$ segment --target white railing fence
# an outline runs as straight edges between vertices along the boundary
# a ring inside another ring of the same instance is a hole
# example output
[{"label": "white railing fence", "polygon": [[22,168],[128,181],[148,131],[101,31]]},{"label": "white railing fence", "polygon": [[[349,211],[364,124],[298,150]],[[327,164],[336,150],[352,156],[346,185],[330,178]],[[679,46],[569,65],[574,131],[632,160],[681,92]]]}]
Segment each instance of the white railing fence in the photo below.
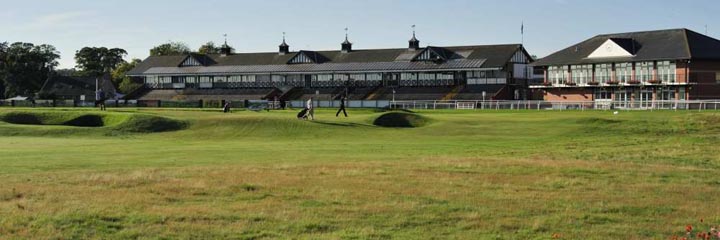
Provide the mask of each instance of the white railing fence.
[{"label": "white railing fence", "polygon": [[[346,108],[385,108],[408,109],[447,109],[470,110],[601,110],[720,110],[720,100],[680,100],[658,101],[612,101],[608,100],[586,101],[539,101],[535,100],[519,101],[512,101],[452,100],[448,101],[434,100],[420,101],[362,100],[351,100],[346,102]],[[218,108],[222,106],[222,101],[202,101],[198,100],[192,101],[126,100],[114,101],[109,99],[106,103],[106,107],[152,107],[185,108]],[[63,100],[12,101],[0,100],[0,107],[94,107],[94,102]],[[280,108],[281,104],[277,101],[254,100],[248,101],[231,101],[234,108],[249,106],[274,109]],[[325,100],[313,101],[314,106],[318,108],[338,108],[342,103],[338,100],[331,101]],[[306,101],[299,100],[295,101],[287,101],[284,105],[288,108],[305,108]]]}]

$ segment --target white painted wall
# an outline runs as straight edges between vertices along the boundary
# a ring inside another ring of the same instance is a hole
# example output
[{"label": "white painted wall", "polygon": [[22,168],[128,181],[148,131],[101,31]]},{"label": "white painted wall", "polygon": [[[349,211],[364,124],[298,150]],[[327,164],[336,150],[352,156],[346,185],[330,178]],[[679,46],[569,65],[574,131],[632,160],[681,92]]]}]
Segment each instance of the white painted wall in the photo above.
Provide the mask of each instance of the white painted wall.
[{"label": "white painted wall", "polygon": [[620,57],[630,57],[633,55],[627,51],[612,40],[609,39],[599,47],[588,56],[588,58],[599,58]]}]

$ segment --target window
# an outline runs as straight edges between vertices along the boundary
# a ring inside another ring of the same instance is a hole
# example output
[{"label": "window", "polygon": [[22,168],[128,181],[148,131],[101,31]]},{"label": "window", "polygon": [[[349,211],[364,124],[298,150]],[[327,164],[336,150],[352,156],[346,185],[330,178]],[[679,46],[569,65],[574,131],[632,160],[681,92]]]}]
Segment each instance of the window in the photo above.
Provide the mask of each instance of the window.
[{"label": "window", "polygon": [[454,78],[454,74],[452,73],[438,73],[437,75],[437,79],[444,80],[453,80]]},{"label": "window", "polygon": [[676,80],[676,63],[668,61],[662,61],[657,63],[659,65],[657,66],[658,72],[658,77],[660,81],[670,83],[674,83]]},{"label": "window", "polygon": [[272,78],[272,82],[280,83],[285,82],[286,76],[284,75],[273,75],[271,76]]},{"label": "window", "polygon": [[637,63],[636,64],[636,80],[644,82],[651,81],[649,80],[654,80],[653,77],[653,70],[654,66],[653,62],[639,62]]},{"label": "window", "polygon": [[632,73],[632,63],[617,63],[615,66],[616,80],[621,83],[626,83],[630,81],[631,81]]},{"label": "window", "polygon": [[316,75],[312,75],[312,80],[315,81],[328,81],[332,80],[333,75],[329,74],[320,74]]},{"label": "window", "polygon": [[585,84],[591,81],[592,81],[592,65],[574,65],[572,66],[571,67],[571,73],[573,82],[577,84]]},{"label": "window", "polygon": [[416,80],[417,78],[417,73],[401,73],[401,80]]},{"label": "window", "polygon": [[421,80],[435,80],[436,78],[436,77],[435,73],[420,73],[418,77],[420,81]]},{"label": "window", "polygon": [[382,74],[380,73],[369,73],[368,75],[367,73],[366,79],[369,80],[374,81],[378,81],[382,80]]},{"label": "window", "polygon": [[597,82],[602,83],[606,83],[610,81],[611,79],[612,68],[612,64],[599,64],[595,65],[595,78]]},{"label": "window", "polygon": [[595,93],[595,97],[594,95],[595,100],[608,100],[612,99],[612,94],[610,91],[606,90],[596,90]]},{"label": "window", "polygon": [[556,84],[563,84],[567,81],[567,77],[568,67],[566,66],[560,66],[562,67],[554,66],[550,66],[548,72],[548,76],[550,80],[551,83]]},{"label": "window", "polygon": [[362,81],[366,80],[366,78],[365,74],[350,74],[349,79],[358,81]]},{"label": "window", "polygon": [[349,80],[349,76],[346,74],[334,74],[333,78],[335,79],[333,80],[340,81],[344,81]]}]

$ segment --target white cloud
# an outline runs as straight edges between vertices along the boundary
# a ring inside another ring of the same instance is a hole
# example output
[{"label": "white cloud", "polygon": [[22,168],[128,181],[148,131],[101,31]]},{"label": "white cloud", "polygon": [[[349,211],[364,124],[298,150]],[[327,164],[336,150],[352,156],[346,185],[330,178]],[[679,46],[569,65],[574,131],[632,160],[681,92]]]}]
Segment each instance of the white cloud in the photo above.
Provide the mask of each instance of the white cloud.
[{"label": "white cloud", "polygon": [[97,14],[92,11],[74,11],[68,12],[55,13],[44,15],[37,17],[24,26],[25,28],[40,29],[58,28],[75,27],[82,27],[93,26],[93,18],[97,18]]}]

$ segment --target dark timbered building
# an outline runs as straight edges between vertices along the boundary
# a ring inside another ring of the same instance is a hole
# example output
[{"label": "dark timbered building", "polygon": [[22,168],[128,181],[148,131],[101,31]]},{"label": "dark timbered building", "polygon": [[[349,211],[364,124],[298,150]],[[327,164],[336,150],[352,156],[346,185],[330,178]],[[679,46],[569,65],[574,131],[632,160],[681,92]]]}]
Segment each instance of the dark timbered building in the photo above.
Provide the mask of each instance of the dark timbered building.
[{"label": "dark timbered building", "polygon": [[352,100],[387,100],[394,96],[399,100],[447,100],[470,99],[474,100],[507,99],[527,99],[527,80],[532,77],[531,58],[521,44],[440,47],[436,46],[420,47],[420,41],[413,35],[406,48],[386,49],[353,49],[353,44],[346,38],[340,50],[322,51],[303,50],[292,52],[284,38],[277,52],[245,53],[232,53],[226,43],[220,54],[192,54],[172,56],[150,56],[127,74],[143,82],[147,93],[139,98],[148,100],[185,99],[189,100],[208,99],[268,99],[283,98],[287,100],[303,99],[313,96],[323,100],[337,99],[345,95]]}]

